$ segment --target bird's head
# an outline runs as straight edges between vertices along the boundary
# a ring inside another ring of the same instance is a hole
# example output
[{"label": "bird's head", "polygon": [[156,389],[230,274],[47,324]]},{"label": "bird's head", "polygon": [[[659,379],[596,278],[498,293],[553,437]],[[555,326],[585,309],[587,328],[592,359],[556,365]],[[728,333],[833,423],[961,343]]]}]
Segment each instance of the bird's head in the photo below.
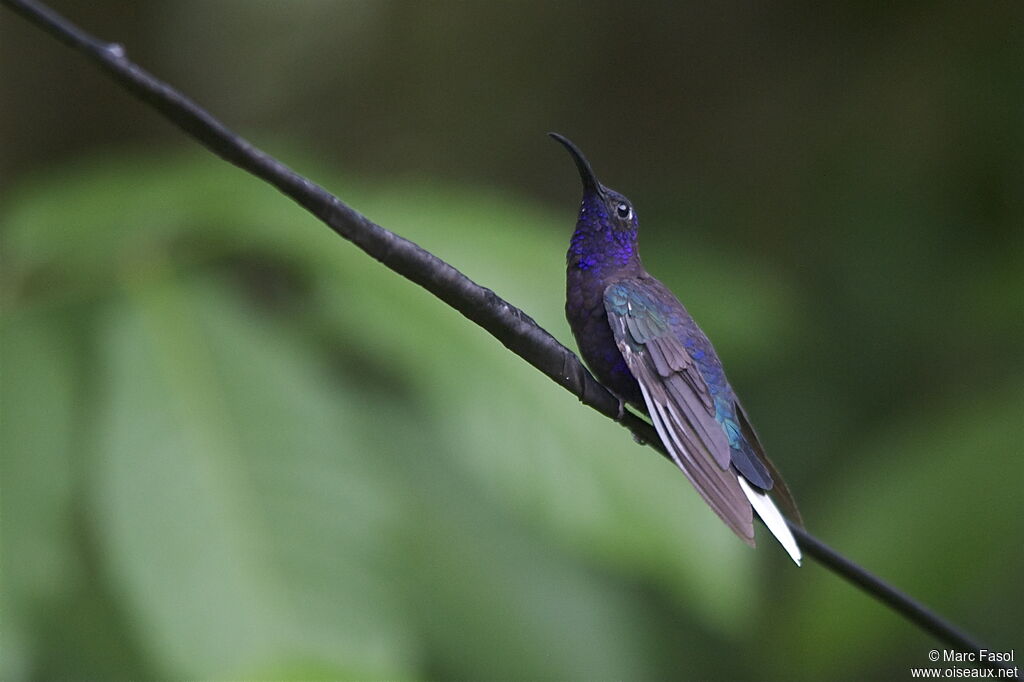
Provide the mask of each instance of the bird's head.
[{"label": "bird's head", "polygon": [[553,132],[548,134],[567,149],[576,164],[583,186],[583,196],[577,228],[592,232],[636,233],[638,226],[637,216],[630,201],[621,194],[602,185],[597,178],[589,162],[576,145],[562,135]]}]

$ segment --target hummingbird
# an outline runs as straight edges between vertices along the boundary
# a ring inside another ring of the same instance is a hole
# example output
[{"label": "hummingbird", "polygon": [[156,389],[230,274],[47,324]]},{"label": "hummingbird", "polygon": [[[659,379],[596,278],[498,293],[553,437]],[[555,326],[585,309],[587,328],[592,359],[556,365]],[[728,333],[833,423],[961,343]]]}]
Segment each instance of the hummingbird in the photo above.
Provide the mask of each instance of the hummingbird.
[{"label": "hummingbird", "polygon": [[638,249],[638,218],[632,203],[625,196],[600,184],[586,157],[570,140],[556,133],[549,133],[573,158],[584,189],[576,225],[567,254],[566,316],[582,356],[598,380],[619,399],[622,411],[627,403],[649,417],[668,453],[713,511],[744,541],[754,547],[753,511],[799,566],[802,553],[783,516],[768,492],[773,491],[780,504],[798,524],[801,520],[789,490],[765,452],[729,382],[714,347],[677,297],[642,266]]}]

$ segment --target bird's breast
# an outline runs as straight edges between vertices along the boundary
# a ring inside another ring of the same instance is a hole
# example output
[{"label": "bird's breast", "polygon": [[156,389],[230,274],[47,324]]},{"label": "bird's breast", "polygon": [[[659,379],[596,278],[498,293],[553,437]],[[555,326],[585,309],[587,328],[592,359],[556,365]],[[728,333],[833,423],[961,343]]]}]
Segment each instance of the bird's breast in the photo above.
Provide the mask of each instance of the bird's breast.
[{"label": "bird's breast", "polygon": [[570,269],[567,281],[566,316],[583,359],[599,381],[621,398],[637,405],[643,405],[642,395],[637,383],[619,350],[609,323],[604,301],[604,291],[607,283],[597,278],[579,276]]}]

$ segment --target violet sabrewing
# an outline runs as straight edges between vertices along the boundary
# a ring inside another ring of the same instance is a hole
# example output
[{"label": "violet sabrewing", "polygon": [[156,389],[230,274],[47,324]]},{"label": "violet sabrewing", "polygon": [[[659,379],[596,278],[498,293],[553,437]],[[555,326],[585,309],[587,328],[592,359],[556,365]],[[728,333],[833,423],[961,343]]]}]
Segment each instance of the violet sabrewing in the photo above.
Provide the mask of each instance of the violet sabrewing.
[{"label": "violet sabrewing", "polygon": [[668,453],[712,509],[742,540],[754,546],[753,514],[754,510],[798,565],[801,560],[800,550],[785,520],[768,493],[772,490],[783,508],[799,523],[799,514],[784,482],[770,461],[728,381],[713,346],[679,300],[643,267],[638,252],[638,218],[630,200],[601,184],[581,151],[568,139],[555,133],[549,134],[571,153],[583,184],[583,198],[567,255],[566,315],[582,356],[599,381],[620,399],[650,417]]}]

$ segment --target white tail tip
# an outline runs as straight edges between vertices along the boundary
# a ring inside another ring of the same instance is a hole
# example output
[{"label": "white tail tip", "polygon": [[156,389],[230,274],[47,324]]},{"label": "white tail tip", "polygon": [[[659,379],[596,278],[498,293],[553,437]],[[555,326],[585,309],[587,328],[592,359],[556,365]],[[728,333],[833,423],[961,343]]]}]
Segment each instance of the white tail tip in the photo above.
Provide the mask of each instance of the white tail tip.
[{"label": "white tail tip", "polygon": [[798,545],[788,526],[786,521],[770,498],[766,493],[753,489],[741,474],[738,478],[739,484],[753,508],[765,524],[768,529],[782,545],[797,565],[801,565],[802,555]]}]

